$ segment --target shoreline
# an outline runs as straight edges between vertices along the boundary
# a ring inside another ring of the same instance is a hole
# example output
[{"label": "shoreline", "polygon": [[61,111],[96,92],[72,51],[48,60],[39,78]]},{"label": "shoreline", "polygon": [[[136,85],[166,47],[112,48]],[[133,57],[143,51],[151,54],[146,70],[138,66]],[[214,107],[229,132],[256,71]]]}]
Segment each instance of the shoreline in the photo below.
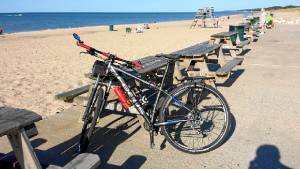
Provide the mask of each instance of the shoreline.
[{"label": "shoreline", "polygon": [[[98,25],[92,26],[86,26],[72,27],[58,28],[48,28],[39,30],[25,31],[21,31],[5,33],[4,31],[5,36],[6,35],[18,33],[27,33],[31,32],[48,31],[56,30],[67,29],[85,28],[88,27],[97,27],[113,25],[118,25],[116,26],[125,25],[138,25],[138,24],[142,25],[146,23],[148,24],[163,23],[176,22],[187,21],[191,21],[193,20],[192,16],[191,18],[187,20],[183,20],[165,21],[154,21],[156,20],[150,21],[150,20],[147,22],[133,23],[115,24]],[[219,16],[215,16],[215,18],[222,18],[234,16],[241,15],[245,15],[245,13],[241,14],[225,15]],[[197,13],[195,12],[182,12],[185,13]],[[223,12],[225,11],[220,11]],[[206,18],[209,19],[211,18]]]},{"label": "shoreline", "polygon": [[[77,30],[81,31],[88,30],[95,30],[109,32],[109,25],[103,25],[99,26],[89,26],[64,28],[50,29],[33,31],[9,33],[6,33],[2,34],[3,37],[8,36],[6,37],[13,36],[24,36],[33,35],[38,36],[44,34],[55,33],[56,35],[60,35],[63,32],[68,32],[72,30]],[[174,26],[179,24],[179,25],[188,23],[188,22],[192,23],[193,19],[189,20],[175,21],[171,21],[152,23],[148,23],[151,30],[151,26],[156,27],[165,27],[165,25],[170,25]],[[113,25],[114,27],[114,31],[120,31],[117,29],[124,29],[127,27],[135,28],[139,25],[143,26],[144,23],[134,23],[132,24],[121,24]],[[236,14],[238,15],[223,16],[219,18],[221,18],[227,19],[227,17],[234,18],[239,18],[244,14]],[[208,18],[207,21],[210,22],[210,18]],[[1,34],[0,36],[1,38]]]}]

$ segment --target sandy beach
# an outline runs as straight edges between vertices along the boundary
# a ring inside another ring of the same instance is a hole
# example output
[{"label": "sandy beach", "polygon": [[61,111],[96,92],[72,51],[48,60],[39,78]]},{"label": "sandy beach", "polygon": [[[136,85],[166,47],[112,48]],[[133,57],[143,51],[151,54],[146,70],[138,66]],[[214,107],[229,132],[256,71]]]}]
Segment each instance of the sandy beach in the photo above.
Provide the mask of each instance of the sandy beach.
[{"label": "sandy beach", "polygon": [[[275,28],[266,30],[266,34],[260,36],[257,42],[250,43],[246,48],[250,50],[245,56],[243,64],[234,70],[234,74],[227,84],[218,86],[218,90],[224,95],[229,104],[232,115],[230,132],[225,142],[217,149],[207,153],[196,155],[187,154],[176,150],[159,133],[155,140],[155,145],[154,149],[149,148],[149,135],[141,128],[137,118],[128,113],[108,112],[96,128],[89,151],[101,157],[101,168],[267,168],[300,168],[299,158],[300,140],[299,113],[300,105],[299,76],[300,70],[299,51],[300,25],[296,23],[300,16],[300,12],[288,13],[274,12],[275,20],[281,18],[287,22],[275,22]],[[125,34],[125,27],[134,28],[138,25],[114,25],[116,31],[110,32],[107,26],[54,30],[0,35],[0,106],[6,106],[22,108],[36,112],[46,118],[36,123],[39,135],[30,140],[41,163],[46,165],[51,164],[62,166],[71,161],[76,153],[82,124],[77,123],[80,112],[84,111],[84,107],[53,100],[56,94],[84,85],[89,82],[83,74],[89,72],[95,59],[87,55],[78,55],[83,50],[75,45],[75,41],[72,36],[74,32],[78,33],[87,44],[104,51],[110,51],[130,60],[160,53],[168,53],[201,42],[208,40],[211,34],[228,30],[228,25],[242,22],[242,16],[233,16],[221,22],[222,28],[189,29],[192,20],[188,21],[151,24],[149,29],[140,34]],[[7,137],[0,137],[0,155],[13,156],[13,152],[9,143]]]},{"label": "sandy beach", "polygon": [[[141,33],[137,33],[125,34],[125,27],[137,28],[137,24],[127,25],[114,25],[114,31],[109,31],[108,26],[91,27],[75,28],[29,32],[9,34],[0,36],[0,94],[0,107],[5,106],[23,108],[37,112],[45,118],[60,112],[72,106],[72,104],[54,100],[54,96],[59,93],[82,86],[89,81],[84,77],[84,73],[89,73],[95,58],[82,54],[78,53],[84,50],[76,46],[75,41],[72,36],[73,32],[79,34],[84,42],[98,49],[116,54],[126,59],[131,60],[161,53],[168,53],[208,40],[212,34],[224,31],[228,31],[228,25],[242,22],[244,16],[240,15],[236,15],[229,18],[225,17],[221,17],[221,24],[222,28],[204,28],[189,29],[193,19],[188,21],[157,23],[149,24],[150,28]],[[276,15],[276,17],[286,17],[285,13]],[[208,22],[208,27],[213,25]],[[290,17],[290,14],[286,16]]]}]

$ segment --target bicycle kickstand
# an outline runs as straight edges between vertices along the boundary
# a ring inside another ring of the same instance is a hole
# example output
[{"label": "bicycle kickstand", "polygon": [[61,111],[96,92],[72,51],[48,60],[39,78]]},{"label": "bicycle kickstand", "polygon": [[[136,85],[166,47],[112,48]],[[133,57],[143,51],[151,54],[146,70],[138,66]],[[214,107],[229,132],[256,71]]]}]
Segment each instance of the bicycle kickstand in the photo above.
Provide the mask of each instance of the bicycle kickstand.
[{"label": "bicycle kickstand", "polygon": [[153,126],[151,126],[149,131],[150,139],[150,148],[153,149],[155,145],[154,142],[154,131]]}]

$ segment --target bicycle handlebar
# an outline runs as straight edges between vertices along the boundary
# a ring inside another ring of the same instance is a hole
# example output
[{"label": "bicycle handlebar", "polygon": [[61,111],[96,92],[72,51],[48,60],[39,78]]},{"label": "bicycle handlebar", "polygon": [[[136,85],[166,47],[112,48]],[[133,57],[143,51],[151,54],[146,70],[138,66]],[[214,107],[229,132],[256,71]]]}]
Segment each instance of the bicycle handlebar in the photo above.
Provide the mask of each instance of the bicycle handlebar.
[{"label": "bicycle handlebar", "polygon": [[[79,46],[83,48],[84,48],[90,52],[88,53],[93,55],[94,52],[98,53],[104,56],[108,57],[111,54],[97,50],[96,49],[89,46],[85,44],[84,43],[84,42],[80,40],[80,37],[76,34],[74,33],[73,35],[76,40],[78,41],[77,44]],[[143,68],[143,65],[137,62],[129,61],[123,59],[119,57],[114,55],[116,60],[118,60],[124,62],[128,64],[130,64],[134,66],[139,68]]]}]

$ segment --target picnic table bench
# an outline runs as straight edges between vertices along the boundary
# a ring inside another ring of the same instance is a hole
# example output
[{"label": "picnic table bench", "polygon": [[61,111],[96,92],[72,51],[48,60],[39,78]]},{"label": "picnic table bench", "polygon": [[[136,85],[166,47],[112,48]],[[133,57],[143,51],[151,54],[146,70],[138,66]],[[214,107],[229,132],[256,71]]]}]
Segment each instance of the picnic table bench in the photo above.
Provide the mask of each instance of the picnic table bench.
[{"label": "picnic table bench", "polygon": [[91,84],[87,85],[86,85],[72,90],[61,93],[57,95],[55,95],[55,99],[58,100],[62,100],[66,102],[73,102],[73,99],[76,97],[89,91],[90,85]]},{"label": "picnic table bench", "polygon": [[[8,139],[19,162],[21,168],[26,169],[40,169],[42,168],[32,146],[24,128],[36,122],[41,120],[42,118],[41,116],[31,111],[23,109],[12,108],[4,107],[0,107],[0,137],[7,135]],[[95,168],[100,165],[100,160],[98,156],[93,154],[83,154],[79,155],[64,167],[65,168]],[[52,169],[53,168],[58,166],[51,165]]]},{"label": "picnic table bench", "polygon": [[[234,31],[232,32],[222,32],[215,34],[211,35],[211,38],[209,42],[211,44],[218,44],[222,43],[223,44],[222,48],[224,49],[228,49],[232,57],[235,58],[237,57],[236,51],[240,51],[241,52],[246,44],[248,44],[251,42],[248,40],[240,41],[239,36],[237,36],[238,32]],[[234,36],[236,40],[236,43],[234,44],[231,39],[231,36]]]}]

